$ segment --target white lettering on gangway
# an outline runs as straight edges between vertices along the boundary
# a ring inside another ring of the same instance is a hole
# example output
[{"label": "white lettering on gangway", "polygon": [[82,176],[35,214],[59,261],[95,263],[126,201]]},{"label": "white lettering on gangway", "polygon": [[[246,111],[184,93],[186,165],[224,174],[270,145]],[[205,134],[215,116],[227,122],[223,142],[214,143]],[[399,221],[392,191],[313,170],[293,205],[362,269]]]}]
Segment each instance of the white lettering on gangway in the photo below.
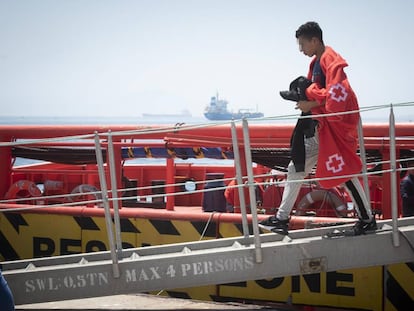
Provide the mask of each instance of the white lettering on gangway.
[{"label": "white lettering on gangway", "polygon": [[[137,268],[125,269],[122,275],[123,280],[127,283],[153,281],[157,281],[169,278],[185,278],[203,275],[210,275],[219,273],[234,272],[249,270],[254,267],[254,261],[252,256],[240,256],[242,257],[219,258],[212,260],[200,261],[196,262],[156,266],[144,267],[137,265]],[[108,272],[96,272],[98,273],[68,274],[63,277],[50,277],[29,279],[25,280],[25,292],[30,293],[50,291],[71,290],[82,289],[90,287],[100,287],[109,285],[111,277]]]},{"label": "white lettering on gangway", "polygon": [[201,275],[206,275],[225,272],[234,272],[252,269],[254,265],[253,257],[249,256],[243,256],[245,257],[231,258],[227,258],[189,263],[175,264],[177,265],[170,264],[163,272],[159,267],[155,267],[134,269],[126,269],[126,283],[135,282],[140,282],[154,280],[159,280],[165,278],[172,278],[181,277],[186,278]]},{"label": "white lettering on gangway", "polygon": [[109,280],[108,273],[87,273],[85,274],[69,275],[62,277],[64,278],[56,277],[40,278],[25,280],[25,292],[28,293],[47,291],[56,291],[64,289],[71,289],[91,287],[100,286],[108,284]]}]

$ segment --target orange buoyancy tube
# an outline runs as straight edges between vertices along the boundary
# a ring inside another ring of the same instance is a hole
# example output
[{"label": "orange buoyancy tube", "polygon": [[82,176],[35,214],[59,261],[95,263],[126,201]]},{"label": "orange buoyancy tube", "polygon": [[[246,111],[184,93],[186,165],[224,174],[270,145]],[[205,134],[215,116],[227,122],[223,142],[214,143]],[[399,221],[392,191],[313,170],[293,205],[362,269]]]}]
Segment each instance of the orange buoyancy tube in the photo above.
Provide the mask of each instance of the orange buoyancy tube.
[{"label": "orange buoyancy tube", "polygon": [[318,190],[313,190],[306,194],[302,198],[297,205],[296,210],[296,215],[305,215],[307,210],[313,203],[318,202],[326,203],[333,208],[335,212],[338,217],[348,217],[347,203],[342,199],[338,195],[338,194],[330,190],[322,189],[316,189]]},{"label": "orange buoyancy tube", "polygon": [[18,199],[36,197],[40,197],[42,194],[41,190],[37,187],[35,183],[29,180],[19,180],[10,186],[5,196],[5,199]]}]

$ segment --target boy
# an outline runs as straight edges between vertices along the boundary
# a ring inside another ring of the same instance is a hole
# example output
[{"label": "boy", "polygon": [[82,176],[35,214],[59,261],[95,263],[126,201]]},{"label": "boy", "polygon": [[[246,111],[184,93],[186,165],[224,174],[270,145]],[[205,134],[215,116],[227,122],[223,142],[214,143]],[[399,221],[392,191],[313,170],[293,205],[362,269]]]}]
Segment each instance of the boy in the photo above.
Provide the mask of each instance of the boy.
[{"label": "boy", "polygon": [[[287,182],[284,191],[281,204],[276,214],[261,222],[260,227],[271,227],[273,232],[288,234],[289,216],[301,188],[301,183],[294,180],[303,180],[317,163],[316,177],[320,178],[333,177],[334,179],[321,179],[320,184],[324,187],[329,188],[344,183],[351,196],[359,219],[351,230],[346,230],[345,235],[358,235],[377,229],[375,218],[372,213],[361,184],[357,177],[350,178],[341,176],[360,173],[362,166],[361,161],[357,154],[357,127],[359,120],[359,113],[355,113],[323,117],[318,115],[358,110],[358,102],[345,74],[344,69],[347,65],[346,61],[330,47],[324,45],[322,34],[322,30],[316,22],[309,22],[300,26],[296,33],[299,48],[306,56],[313,57],[307,77],[311,82],[310,86],[306,86],[305,92],[307,100],[298,100],[296,108],[302,110],[302,115],[314,115],[313,119],[299,119],[292,137],[292,142],[298,133],[298,125],[300,124],[300,133],[304,155],[298,156],[302,148],[294,148],[292,143],[292,160],[288,166]],[[304,124],[303,120],[311,120]]]}]

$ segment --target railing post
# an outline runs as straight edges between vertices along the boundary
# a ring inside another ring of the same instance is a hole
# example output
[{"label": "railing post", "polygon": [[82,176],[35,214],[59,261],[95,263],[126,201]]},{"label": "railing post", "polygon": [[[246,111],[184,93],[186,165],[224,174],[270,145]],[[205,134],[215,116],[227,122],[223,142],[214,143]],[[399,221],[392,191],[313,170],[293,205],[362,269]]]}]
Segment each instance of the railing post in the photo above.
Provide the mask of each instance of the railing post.
[{"label": "railing post", "polygon": [[[0,180],[0,198],[4,198],[4,197],[8,190],[11,185],[12,168],[13,167],[9,164],[12,163],[12,147],[10,146],[3,146],[5,147],[0,147],[0,171],[2,172],[2,176]],[[0,141],[3,142],[10,141],[13,139],[10,137],[0,137]]]},{"label": "railing post", "polygon": [[362,120],[359,116],[358,133],[359,143],[360,155],[362,162],[363,183],[366,197],[368,202],[369,206],[371,206],[370,192],[368,180],[367,169],[366,153],[364,141],[364,136],[363,131]]},{"label": "railing post", "polygon": [[112,225],[112,220],[109,203],[107,187],[104,168],[102,152],[98,134],[99,133],[95,132],[95,150],[98,168],[100,183],[105,214],[105,218],[107,230],[108,239],[109,243],[112,262],[113,276],[115,278],[119,278],[120,274],[118,260],[115,247]]},{"label": "railing post", "polygon": [[112,200],[114,215],[115,230],[116,248],[118,253],[118,257],[122,255],[122,244],[120,223],[119,210],[119,205],[117,189],[118,189],[117,185],[116,166],[115,168],[114,153],[112,134],[110,130],[108,132],[108,154],[110,173],[111,184]]},{"label": "railing post", "polygon": [[396,154],[395,131],[395,119],[392,104],[390,108],[389,124],[390,146],[390,163],[391,171],[390,175],[391,205],[392,220],[393,234],[393,245],[396,247],[400,246],[398,228],[398,217],[397,194],[397,187],[396,164]]},{"label": "railing post", "polygon": [[253,172],[251,156],[250,142],[248,124],[247,120],[243,117],[243,135],[245,150],[246,164],[248,179],[249,191],[250,203],[252,219],[253,232],[255,245],[256,263],[262,263],[262,254],[260,238],[259,230],[258,225],[257,211],[256,200],[254,179]]},{"label": "railing post", "polygon": [[231,130],[233,149],[235,169],[236,169],[236,179],[238,187],[237,189],[239,197],[240,207],[242,215],[242,220],[243,234],[246,239],[249,235],[246,205],[243,188],[244,187],[243,182],[243,178],[241,168],[240,157],[238,143],[237,133],[235,123],[232,119],[231,124]]},{"label": "railing post", "polygon": [[166,185],[165,189],[166,197],[165,196],[166,204],[166,210],[170,211],[174,211],[175,200],[175,196],[173,194],[175,190],[173,185],[175,184],[175,163],[174,158],[167,158],[166,161]]}]

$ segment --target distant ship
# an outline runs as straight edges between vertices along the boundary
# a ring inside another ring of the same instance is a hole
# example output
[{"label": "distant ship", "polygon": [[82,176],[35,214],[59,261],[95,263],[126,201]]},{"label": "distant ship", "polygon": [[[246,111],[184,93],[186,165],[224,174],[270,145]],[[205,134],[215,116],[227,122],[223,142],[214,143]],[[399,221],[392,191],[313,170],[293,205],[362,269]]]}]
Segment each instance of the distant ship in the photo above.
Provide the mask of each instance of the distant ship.
[{"label": "distant ship", "polygon": [[211,97],[210,103],[205,109],[204,115],[207,119],[212,120],[227,120],[247,118],[257,118],[265,116],[263,113],[257,111],[253,111],[249,109],[239,109],[237,113],[232,112],[227,109],[228,102],[225,100],[219,98],[218,93],[215,97]]}]

